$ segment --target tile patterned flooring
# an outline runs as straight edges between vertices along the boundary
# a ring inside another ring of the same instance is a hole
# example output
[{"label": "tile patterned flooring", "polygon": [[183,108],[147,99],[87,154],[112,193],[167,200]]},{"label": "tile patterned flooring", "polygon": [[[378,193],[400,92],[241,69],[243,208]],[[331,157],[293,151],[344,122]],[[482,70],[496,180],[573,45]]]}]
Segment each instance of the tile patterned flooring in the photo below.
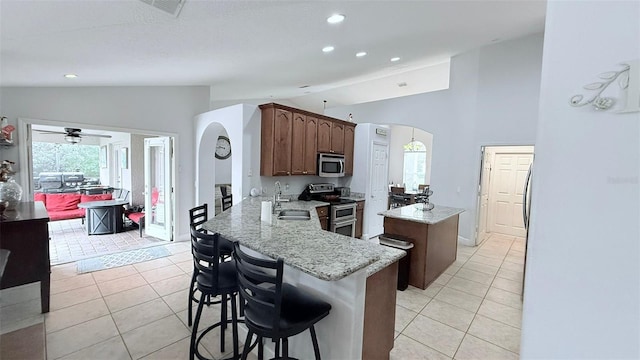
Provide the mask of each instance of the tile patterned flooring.
[{"label": "tile patterned flooring", "polygon": [[[166,245],[172,256],[117,268],[85,274],[77,274],[75,262],[52,267],[51,312],[45,315],[39,313],[39,283],[4,290],[0,291],[0,333],[5,333],[35,324],[45,322],[47,359],[187,359],[190,331],[186,324],[187,304],[186,300],[192,265],[188,242],[178,242]],[[391,354],[391,359],[517,359],[519,350],[521,306],[520,298],[524,244],[521,238],[493,235],[480,247],[458,247],[458,260],[425,291],[413,287],[397,293],[396,342]],[[220,354],[217,335],[214,330],[203,343],[205,355],[217,359],[230,355],[230,343],[225,354]],[[213,309],[203,312],[204,323],[212,323],[219,312]]]},{"label": "tile patterned flooring", "polygon": [[124,251],[162,244],[167,244],[164,241],[147,235],[140,237],[137,229],[122,232],[115,234],[93,235],[89,236],[84,225],[80,219],[54,221],[49,223],[50,243],[50,259],[52,265],[60,264],[87,258],[94,257],[111,253]]}]

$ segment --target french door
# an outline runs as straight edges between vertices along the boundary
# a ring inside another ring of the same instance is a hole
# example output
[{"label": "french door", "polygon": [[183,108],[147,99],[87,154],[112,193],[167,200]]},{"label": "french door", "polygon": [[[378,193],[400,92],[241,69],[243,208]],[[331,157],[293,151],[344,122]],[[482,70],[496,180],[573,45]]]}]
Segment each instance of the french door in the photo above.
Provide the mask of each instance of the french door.
[{"label": "french door", "polygon": [[168,137],[144,138],[145,211],[145,233],[151,236],[168,241],[173,239],[173,196],[172,173],[172,139]]}]

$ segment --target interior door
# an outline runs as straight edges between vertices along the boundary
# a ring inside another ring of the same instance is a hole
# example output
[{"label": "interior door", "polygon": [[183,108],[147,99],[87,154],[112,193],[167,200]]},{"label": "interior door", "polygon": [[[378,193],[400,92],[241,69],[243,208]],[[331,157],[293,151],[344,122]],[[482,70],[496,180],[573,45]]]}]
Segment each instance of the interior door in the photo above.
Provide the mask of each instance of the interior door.
[{"label": "interior door", "polygon": [[523,196],[524,186],[529,167],[533,159],[533,153],[501,153],[497,152],[494,157],[495,161],[491,177],[489,211],[489,217],[490,231],[510,235],[524,237],[526,233],[522,219]]},{"label": "interior door", "polygon": [[478,235],[476,241],[476,245],[480,245],[488,236],[489,233],[487,224],[488,218],[489,196],[492,156],[491,152],[485,149],[483,152],[482,166],[479,187]]},{"label": "interior door", "polygon": [[173,209],[172,162],[172,139],[168,137],[144,138],[144,162],[145,184],[145,233],[154,237],[165,240],[172,240],[173,236]]},{"label": "interior door", "polygon": [[112,148],[112,154],[111,158],[112,162],[110,167],[112,170],[112,178],[111,185],[116,188],[123,188],[122,177],[122,161],[121,157],[122,155],[121,151],[124,145],[121,144],[115,143],[111,144]]},{"label": "interior door", "polygon": [[388,175],[388,145],[373,143],[371,159],[371,199],[365,203],[368,224],[365,224],[368,230],[369,236],[373,237],[384,233],[384,218],[376,214],[387,209],[388,195],[388,187],[387,183]]}]

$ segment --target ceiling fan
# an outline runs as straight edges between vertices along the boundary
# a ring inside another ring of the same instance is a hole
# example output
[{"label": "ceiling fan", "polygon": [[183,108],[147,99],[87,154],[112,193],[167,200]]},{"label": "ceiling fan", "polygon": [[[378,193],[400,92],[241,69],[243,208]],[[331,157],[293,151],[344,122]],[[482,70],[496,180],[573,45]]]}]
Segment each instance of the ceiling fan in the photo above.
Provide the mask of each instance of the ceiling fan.
[{"label": "ceiling fan", "polygon": [[96,137],[109,138],[113,137],[110,135],[98,134],[82,133],[82,129],[74,128],[64,128],[64,132],[56,131],[45,130],[33,129],[43,134],[60,134],[65,135],[64,140],[72,144],[76,144],[80,142],[83,136]]}]

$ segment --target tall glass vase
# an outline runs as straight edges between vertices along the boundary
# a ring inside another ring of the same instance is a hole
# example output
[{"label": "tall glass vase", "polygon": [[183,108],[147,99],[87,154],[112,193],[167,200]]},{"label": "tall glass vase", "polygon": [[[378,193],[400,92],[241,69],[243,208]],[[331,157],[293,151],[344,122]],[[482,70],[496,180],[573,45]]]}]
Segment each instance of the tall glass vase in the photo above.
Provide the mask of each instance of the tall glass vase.
[{"label": "tall glass vase", "polygon": [[20,201],[22,197],[22,189],[20,185],[16,182],[11,175],[6,181],[0,181],[0,208],[4,208],[7,210],[13,210]]}]

